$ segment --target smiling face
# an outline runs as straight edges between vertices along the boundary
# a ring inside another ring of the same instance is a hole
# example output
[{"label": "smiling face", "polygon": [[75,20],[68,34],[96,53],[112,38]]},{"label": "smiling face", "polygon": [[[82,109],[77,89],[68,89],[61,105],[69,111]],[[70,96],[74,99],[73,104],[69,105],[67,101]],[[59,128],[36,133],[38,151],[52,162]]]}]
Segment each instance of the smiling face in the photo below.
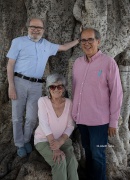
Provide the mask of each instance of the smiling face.
[{"label": "smiling face", "polygon": [[29,24],[28,30],[28,34],[32,40],[36,42],[40,40],[42,37],[44,32],[44,28],[43,23],[40,19],[32,19]]},{"label": "smiling face", "polygon": [[95,38],[95,34],[93,30],[91,29],[86,29],[88,30],[84,30],[81,35],[81,46],[83,51],[86,55],[88,59],[88,60],[94,55],[98,52],[98,48],[100,43],[100,40]]},{"label": "smiling face", "polygon": [[51,95],[51,98],[62,98],[63,93],[65,90],[63,85],[62,82],[58,81],[59,82],[53,83],[54,84],[49,87],[49,91]]}]

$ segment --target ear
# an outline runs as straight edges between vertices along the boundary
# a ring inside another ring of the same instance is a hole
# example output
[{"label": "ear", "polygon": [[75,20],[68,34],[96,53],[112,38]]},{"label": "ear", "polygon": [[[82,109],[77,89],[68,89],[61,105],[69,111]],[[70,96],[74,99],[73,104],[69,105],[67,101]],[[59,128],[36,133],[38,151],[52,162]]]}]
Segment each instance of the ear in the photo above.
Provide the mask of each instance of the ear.
[{"label": "ear", "polygon": [[101,41],[99,38],[97,41],[98,47],[100,45]]}]

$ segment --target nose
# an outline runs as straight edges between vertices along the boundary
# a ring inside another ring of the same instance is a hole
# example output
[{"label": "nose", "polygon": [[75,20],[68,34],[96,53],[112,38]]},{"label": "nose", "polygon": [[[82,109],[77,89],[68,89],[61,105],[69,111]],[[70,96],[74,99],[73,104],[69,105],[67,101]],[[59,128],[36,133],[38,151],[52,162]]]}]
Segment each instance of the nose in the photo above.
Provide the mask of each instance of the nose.
[{"label": "nose", "polygon": [[55,90],[58,90],[58,87],[56,85]]},{"label": "nose", "polygon": [[91,44],[87,41],[83,44],[85,45],[89,45]]},{"label": "nose", "polygon": [[37,32],[38,30],[39,29],[35,28],[32,30]]}]

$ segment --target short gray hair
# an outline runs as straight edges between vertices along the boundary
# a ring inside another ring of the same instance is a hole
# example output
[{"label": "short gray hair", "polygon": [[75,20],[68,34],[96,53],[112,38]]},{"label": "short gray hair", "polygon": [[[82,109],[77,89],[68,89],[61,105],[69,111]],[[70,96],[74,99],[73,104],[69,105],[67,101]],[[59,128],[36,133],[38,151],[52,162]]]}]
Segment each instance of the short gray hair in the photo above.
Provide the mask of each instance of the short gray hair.
[{"label": "short gray hair", "polygon": [[29,18],[27,21],[26,26],[27,28],[30,24],[30,23],[33,19],[40,20],[43,24],[44,27],[44,20],[38,17],[31,17],[33,18]]},{"label": "short gray hair", "polygon": [[86,28],[82,30],[81,34],[82,36],[82,32],[86,31],[87,30],[93,30],[95,35],[95,39],[100,40],[101,38],[100,32],[97,30],[93,28]]},{"label": "short gray hair", "polygon": [[49,98],[51,98],[50,92],[49,89],[50,86],[59,81],[63,84],[64,88],[65,92],[64,90],[63,96],[65,96],[65,94],[67,86],[67,82],[64,76],[60,74],[56,73],[52,74],[51,74],[47,77],[46,82],[46,93]]}]

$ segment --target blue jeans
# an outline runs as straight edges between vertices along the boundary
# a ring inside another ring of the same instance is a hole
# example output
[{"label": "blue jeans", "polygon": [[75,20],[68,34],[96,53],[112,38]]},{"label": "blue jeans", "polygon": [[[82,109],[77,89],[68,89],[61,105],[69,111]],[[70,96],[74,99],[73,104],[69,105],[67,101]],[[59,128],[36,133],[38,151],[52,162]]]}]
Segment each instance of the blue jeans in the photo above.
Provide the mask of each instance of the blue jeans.
[{"label": "blue jeans", "polygon": [[108,137],[108,124],[96,126],[90,126],[78,124],[78,126],[81,136],[82,145],[85,150],[86,160],[86,172],[87,180],[106,180],[106,159],[105,150],[107,145]]}]

